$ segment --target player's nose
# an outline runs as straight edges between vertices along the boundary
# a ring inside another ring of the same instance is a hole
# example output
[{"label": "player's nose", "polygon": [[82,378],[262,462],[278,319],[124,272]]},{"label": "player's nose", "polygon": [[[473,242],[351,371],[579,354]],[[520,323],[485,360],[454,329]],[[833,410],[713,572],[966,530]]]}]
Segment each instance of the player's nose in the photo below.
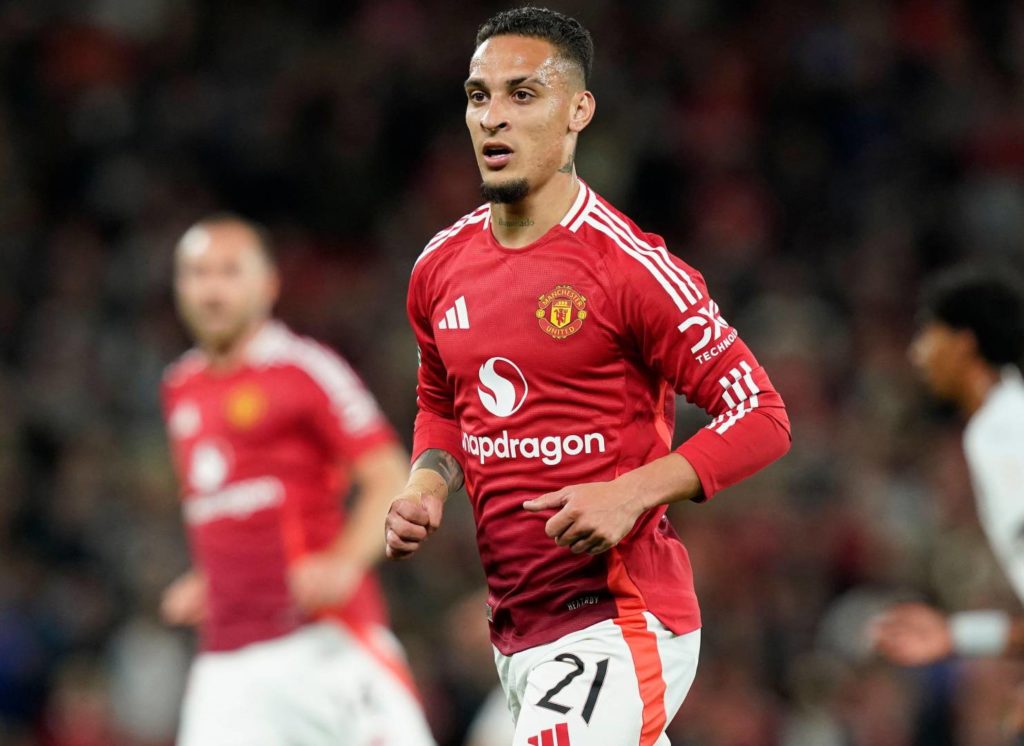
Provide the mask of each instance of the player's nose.
[{"label": "player's nose", "polygon": [[203,289],[197,296],[197,300],[200,305],[206,307],[219,307],[225,304],[225,293],[222,288],[212,284]]},{"label": "player's nose", "polygon": [[504,108],[499,101],[497,103],[493,98],[485,110],[480,120],[480,124],[483,129],[491,133],[502,131],[508,128],[509,122]]}]

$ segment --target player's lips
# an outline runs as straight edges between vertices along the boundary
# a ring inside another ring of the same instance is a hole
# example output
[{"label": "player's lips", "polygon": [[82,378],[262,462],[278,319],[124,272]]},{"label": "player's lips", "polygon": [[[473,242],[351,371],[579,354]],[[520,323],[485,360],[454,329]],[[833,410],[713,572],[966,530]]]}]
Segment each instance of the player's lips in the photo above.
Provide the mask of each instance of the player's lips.
[{"label": "player's lips", "polygon": [[505,167],[510,161],[514,151],[510,146],[502,142],[490,140],[483,143],[482,150],[483,159],[488,168],[498,170]]}]

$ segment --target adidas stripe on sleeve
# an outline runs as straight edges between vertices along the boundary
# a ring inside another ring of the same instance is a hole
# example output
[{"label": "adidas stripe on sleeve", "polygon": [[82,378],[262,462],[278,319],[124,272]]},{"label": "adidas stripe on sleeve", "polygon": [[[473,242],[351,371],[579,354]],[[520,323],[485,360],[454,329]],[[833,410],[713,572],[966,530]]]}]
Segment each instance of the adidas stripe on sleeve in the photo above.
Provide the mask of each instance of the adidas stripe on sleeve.
[{"label": "adidas stripe on sleeve", "polygon": [[756,472],[789,450],[789,422],[782,399],[749,348],[723,317],[717,304],[710,298],[702,277],[646,234],[641,233],[599,203],[587,219],[590,225],[610,238],[620,250],[617,255],[621,276],[622,309],[625,325],[635,338],[645,361],[690,402],[704,409],[713,420],[676,450],[692,464],[701,481],[704,499]]}]

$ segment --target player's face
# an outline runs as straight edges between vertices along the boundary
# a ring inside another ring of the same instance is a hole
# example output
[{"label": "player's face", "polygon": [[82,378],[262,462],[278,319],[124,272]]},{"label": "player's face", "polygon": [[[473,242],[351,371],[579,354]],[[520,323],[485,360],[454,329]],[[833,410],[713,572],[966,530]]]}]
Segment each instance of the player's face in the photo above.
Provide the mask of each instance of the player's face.
[{"label": "player's face", "polygon": [[554,47],[547,41],[523,36],[505,35],[493,37],[480,45],[472,57],[465,87],[467,96],[466,120],[485,187],[493,188],[524,180],[531,191],[542,185],[564,165],[572,154],[574,143],[570,133],[581,130],[589,118],[578,127],[580,98],[591,95],[583,92],[578,72],[573,65],[557,55]]},{"label": "player's face", "polygon": [[948,400],[955,400],[962,386],[963,377],[970,356],[970,341],[969,334],[937,321],[931,321],[923,325],[912,340],[909,350],[909,356],[920,377],[935,396]]},{"label": "player's face", "polygon": [[182,319],[200,346],[223,350],[229,348],[269,315],[277,292],[277,275],[259,248],[258,237],[245,225],[227,222],[208,225],[199,224],[187,232],[177,247],[175,287],[178,309]]}]

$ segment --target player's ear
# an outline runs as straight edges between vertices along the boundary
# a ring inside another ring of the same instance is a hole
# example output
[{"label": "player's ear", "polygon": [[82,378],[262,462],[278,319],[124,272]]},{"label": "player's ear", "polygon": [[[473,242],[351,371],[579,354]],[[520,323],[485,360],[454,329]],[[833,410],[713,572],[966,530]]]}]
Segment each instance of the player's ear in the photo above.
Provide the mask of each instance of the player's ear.
[{"label": "player's ear", "polygon": [[572,101],[572,109],[570,114],[569,129],[570,132],[579,133],[588,126],[594,115],[596,108],[596,102],[592,93],[585,90],[574,94]]},{"label": "player's ear", "polygon": [[948,338],[945,350],[945,358],[956,361],[961,364],[966,363],[978,357],[979,353],[977,340],[973,332],[967,329],[954,329]]},{"label": "player's ear", "polygon": [[276,267],[272,267],[268,272],[266,280],[266,298],[269,309],[275,306],[280,296],[281,284],[280,274]]},{"label": "player's ear", "polygon": [[958,332],[958,341],[964,353],[969,356],[975,357],[980,356],[980,348],[977,337],[973,331],[963,329]]}]

